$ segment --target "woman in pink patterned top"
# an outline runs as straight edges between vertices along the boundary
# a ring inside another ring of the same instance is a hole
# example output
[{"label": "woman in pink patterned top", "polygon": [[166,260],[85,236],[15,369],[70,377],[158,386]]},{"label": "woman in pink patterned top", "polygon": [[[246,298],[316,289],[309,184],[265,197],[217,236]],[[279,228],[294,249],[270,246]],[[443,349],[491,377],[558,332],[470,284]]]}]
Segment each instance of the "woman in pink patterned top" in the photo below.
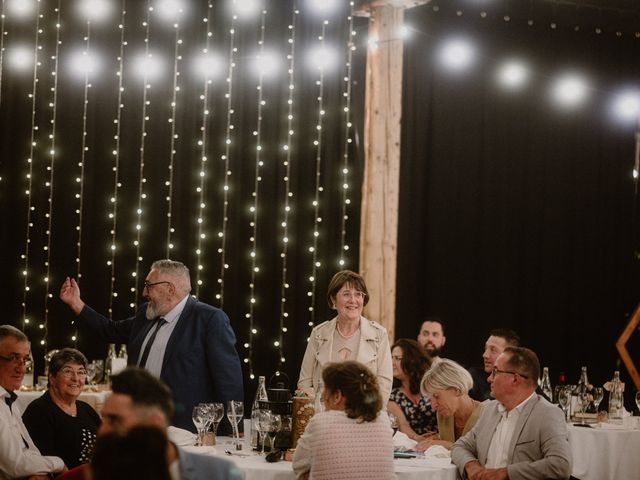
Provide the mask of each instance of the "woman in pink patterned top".
[{"label": "woman in pink patterned top", "polygon": [[387,414],[380,414],[382,403],[376,376],[364,365],[354,360],[327,364],[322,374],[324,386],[323,399],[326,411],[318,413],[312,417],[297,445],[293,460],[293,469],[298,479],[325,480],[384,480],[395,479],[393,459],[392,433]]}]

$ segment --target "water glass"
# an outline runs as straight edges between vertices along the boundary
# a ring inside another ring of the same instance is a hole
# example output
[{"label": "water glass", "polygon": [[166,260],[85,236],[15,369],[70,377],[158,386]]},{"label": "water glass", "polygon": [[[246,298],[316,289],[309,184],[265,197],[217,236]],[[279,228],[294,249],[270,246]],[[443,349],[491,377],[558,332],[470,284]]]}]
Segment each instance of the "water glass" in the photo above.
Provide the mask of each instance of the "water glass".
[{"label": "water glass", "polygon": [[227,409],[226,415],[228,419],[232,426],[233,435],[235,446],[237,450],[242,450],[242,445],[240,442],[238,430],[238,422],[242,420],[244,416],[244,404],[242,400],[229,400],[226,405]]},{"label": "water glass", "polygon": [[203,443],[204,430],[206,419],[206,414],[199,404],[198,406],[193,407],[192,414],[192,420],[198,432],[196,440],[196,445],[200,447]]}]

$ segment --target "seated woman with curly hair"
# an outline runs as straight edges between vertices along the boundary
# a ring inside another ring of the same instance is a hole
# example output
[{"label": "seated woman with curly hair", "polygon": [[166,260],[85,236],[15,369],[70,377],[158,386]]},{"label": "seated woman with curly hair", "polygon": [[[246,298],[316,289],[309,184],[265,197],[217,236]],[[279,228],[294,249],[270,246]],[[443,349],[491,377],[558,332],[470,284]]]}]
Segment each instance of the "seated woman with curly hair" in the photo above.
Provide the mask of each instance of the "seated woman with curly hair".
[{"label": "seated woman with curly hair", "polygon": [[394,479],[392,433],[387,414],[381,414],[382,404],[377,378],[367,367],[357,361],[345,361],[326,365],[322,374],[324,388],[323,397],[326,410],[313,416],[298,443],[293,459],[293,469],[298,479],[311,477],[315,480],[343,479],[382,480]]},{"label": "seated woman with curly hair", "polygon": [[430,358],[423,347],[415,340],[403,338],[396,341],[392,347],[392,361],[394,381],[398,385],[392,390],[387,409],[390,414],[395,415],[398,420],[398,429],[415,441],[424,440],[437,431],[437,423],[436,414],[431,405],[428,397],[422,394],[420,390],[420,383],[425,372],[429,370],[431,363]]}]

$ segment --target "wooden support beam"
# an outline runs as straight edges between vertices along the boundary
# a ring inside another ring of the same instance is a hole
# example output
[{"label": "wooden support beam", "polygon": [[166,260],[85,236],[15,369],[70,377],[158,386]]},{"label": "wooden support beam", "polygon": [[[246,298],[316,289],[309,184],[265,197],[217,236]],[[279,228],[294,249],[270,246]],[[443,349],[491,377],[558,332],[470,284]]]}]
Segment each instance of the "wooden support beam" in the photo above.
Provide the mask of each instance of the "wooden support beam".
[{"label": "wooden support beam", "polygon": [[363,183],[360,243],[360,271],[366,281],[371,297],[364,314],[369,318],[379,322],[387,328],[391,340],[395,335],[396,265],[400,156],[402,69],[403,46],[400,33],[403,22],[403,10],[386,1],[387,5],[373,7],[370,11],[369,37],[378,39],[377,44],[370,44],[367,55],[364,144],[365,148],[365,166]]},{"label": "wooden support beam", "polygon": [[428,3],[432,0],[355,0],[353,10],[353,15],[357,16],[370,17],[370,12],[376,8],[387,6],[400,9],[407,9]]}]

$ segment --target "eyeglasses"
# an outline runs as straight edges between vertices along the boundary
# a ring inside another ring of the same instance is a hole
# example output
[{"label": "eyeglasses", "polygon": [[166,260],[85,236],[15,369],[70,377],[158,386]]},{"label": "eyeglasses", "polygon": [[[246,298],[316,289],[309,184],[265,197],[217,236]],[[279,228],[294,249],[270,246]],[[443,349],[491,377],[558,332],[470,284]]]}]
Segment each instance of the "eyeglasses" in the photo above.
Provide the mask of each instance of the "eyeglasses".
[{"label": "eyeglasses", "polygon": [[347,300],[352,298],[357,299],[364,299],[367,295],[366,293],[359,291],[345,291],[339,294],[343,299]]},{"label": "eyeglasses", "polygon": [[32,364],[32,360],[30,356],[21,356],[17,354],[12,354],[7,357],[3,356],[0,356],[0,360],[10,363],[16,366],[20,366],[25,365],[28,369]]},{"label": "eyeglasses", "polygon": [[59,371],[61,375],[68,379],[72,378],[75,374],[78,378],[86,378],[87,376],[87,371],[83,369],[77,370],[75,370],[71,368],[64,368]]},{"label": "eyeglasses", "polygon": [[145,289],[149,289],[154,286],[156,286],[162,284],[171,284],[171,282],[167,281],[161,281],[153,283],[149,283],[148,281],[144,281],[144,287]]},{"label": "eyeglasses", "polygon": [[497,367],[493,367],[491,374],[492,377],[494,377],[498,374],[505,374],[516,375],[526,379],[528,379],[528,376],[516,372],[499,370]]}]

